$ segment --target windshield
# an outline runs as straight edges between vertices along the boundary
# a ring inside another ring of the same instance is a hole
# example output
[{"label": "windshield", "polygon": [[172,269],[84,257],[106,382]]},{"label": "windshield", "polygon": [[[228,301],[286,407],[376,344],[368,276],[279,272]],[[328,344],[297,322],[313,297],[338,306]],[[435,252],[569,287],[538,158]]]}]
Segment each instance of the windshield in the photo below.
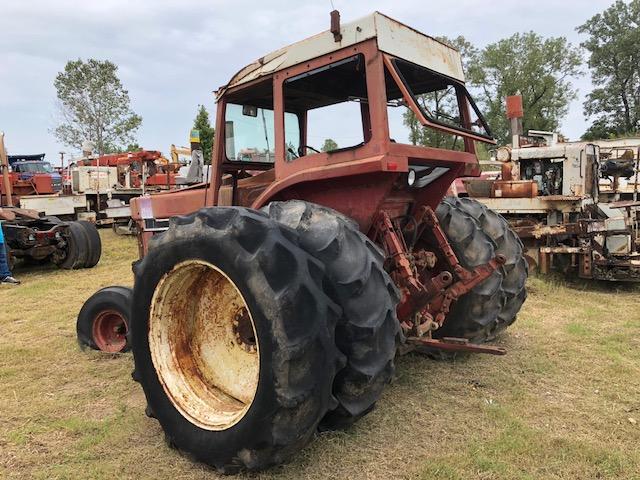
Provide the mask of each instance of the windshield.
[{"label": "windshield", "polygon": [[[254,106],[229,103],[226,107],[225,126],[226,145],[225,149],[228,160],[235,161],[273,163],[275,158],[274,115],[273,110]],[[285,113],[285,132],[288,139],[292,139],[295,144],[293,148],[297,149],[299,141],[299,132],[298,117],[290,113]]]},{"label": "windshield", "polygon": [[[392,70],[386,70],[387,97],[390,107],[399,107],[400,112],[390,113],[390,119],[397,118],[410,131],[406,133],[412,143],[425,144],[435,142],[434,146],[438,147],[455,148],[462,145],[461,136],[468,136],[476,140],[493,142],[490,130],[481,114],[462,83],[418,65],[394,57],[387,66]],[[425,133],[423,127],[429,127],[439,132],[429,134]],[[393,136],[394,127],[392,123],[390,127]],[[403,95],[403,87],[408,95]],[[420,138],[425,136],[430,138]]]},{"label": "windshield", "polygon": [[49,162],[21,162],[16,165],[16,171],[23,173],[53,173],[53,168]]}]

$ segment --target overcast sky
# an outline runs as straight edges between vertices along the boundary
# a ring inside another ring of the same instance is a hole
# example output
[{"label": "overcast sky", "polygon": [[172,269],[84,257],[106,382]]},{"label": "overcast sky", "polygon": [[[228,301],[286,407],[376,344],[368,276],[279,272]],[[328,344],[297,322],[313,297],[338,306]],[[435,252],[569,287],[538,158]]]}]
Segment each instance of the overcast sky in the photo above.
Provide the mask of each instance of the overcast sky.
[{"label": "overcast sky", "polygon": [[[134,111],[144,118],[138,134],[138,142],[145,148],[167,152],[171,143],[186,145],[198,104],[205,104],[213,119],[215,111],[212,91],[222,85],[244,65],[275,49],[327,29],[331,0],[304,1],[288,0],[263,1],[175,0],[43,0],[15,1],[3,0],[0,18],[0,131],[4,131],[9,153],[46,153],[49,160],[57,162],[59,150],[72,150],[58,143],[50,132],[55,122],[55,99],[54,78],[69,59],[85,58],[108,59],[119,65],[119,75],[130,95]],[[613,0],[531,0],[455,1],[401,0],[394,1],[332,0],[345,23],[377,10],[430,35],[464,36],[479,47],[520,31],[534,30],[544,36],[565,36],[576,45],[581,41],[574,28],[610,5]],[[562,124],[562,131],[572,139],[578,138],[587,127],[582,112],[583,95],[590,90],[590,79],[586,76],[573,82],[579,89],[580,98],[571,105],[570,113]]]}]

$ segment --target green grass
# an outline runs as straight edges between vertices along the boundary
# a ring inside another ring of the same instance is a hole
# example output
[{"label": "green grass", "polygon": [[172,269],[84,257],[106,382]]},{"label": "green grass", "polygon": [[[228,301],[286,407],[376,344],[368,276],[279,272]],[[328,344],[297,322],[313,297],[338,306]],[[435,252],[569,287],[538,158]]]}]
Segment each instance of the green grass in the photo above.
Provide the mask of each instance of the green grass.
[{"label": "green grass", "polygon": [[[637,287],[616,288],[609,284],[567,283],[557,277],[546,280],[534,278],[529,282],[530,295],[517,322],[497,342],[510,351],[505,357],[473,356],[450,362],[435,362],[416,354],[398,358],[396,380],[385,391],[375,410],[346,432],[323,433],[289,464],[248,478],[288,480],[336,478],[367,479],[640,479],[640,313]],[[135,240],[103,231],[104,255],[96,269],[63,272],[54,268],[14,272],[24,283],[18,288],[0,287],[0,479],[159,479],[218,479],[217,473],[193,463],[167,447],[158,423],[144,415],[145,400],[140,387],[131,380],[132,358],[80,351],[75,340],[75,317],[85,299],[98,289],[111,284],[132,285],[131,262],[138,256]]]}]

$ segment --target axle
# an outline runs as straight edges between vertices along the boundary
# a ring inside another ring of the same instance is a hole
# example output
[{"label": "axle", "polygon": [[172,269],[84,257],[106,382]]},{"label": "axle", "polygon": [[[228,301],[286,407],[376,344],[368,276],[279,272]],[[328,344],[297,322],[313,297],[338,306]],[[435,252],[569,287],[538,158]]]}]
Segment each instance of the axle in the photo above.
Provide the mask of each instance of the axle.
[{"label": "axle", "polygon": [[[461,265],[434,212],[429,206],[420,208],[415,217],[415,221],[408,224],[407,230],[417,238],[428,231],[438,247],[436,252],[430,252],[414,249],[414,245],[408,246],[403,232],[397,223],[392,220],[386,211],[380,211],[377,216],[372,238],[384,247],[390,272],[402,293],[402,297],[397,309],[398,318],[406,336],[411,339],[411,344],[452,351],[469,351],[498,354],[505,353],[498,349],[470,344],[466,339],[431,339],[432,332],[442,327],[453,303],[492,275],[506,260],[503,255],[497,255],[488,262],[469,270]],[[438,272],[434,270],[438,258],[443,268]]]}]

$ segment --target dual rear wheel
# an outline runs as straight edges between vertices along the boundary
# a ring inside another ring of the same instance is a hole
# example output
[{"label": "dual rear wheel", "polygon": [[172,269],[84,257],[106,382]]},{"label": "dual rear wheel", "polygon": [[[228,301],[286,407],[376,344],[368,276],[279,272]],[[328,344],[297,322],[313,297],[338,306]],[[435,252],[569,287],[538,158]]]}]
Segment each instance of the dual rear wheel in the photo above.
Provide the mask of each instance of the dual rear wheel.
[{"label": "dual rear wheel", "polygon": [[[135,281],[131,311],[130,340],[135,362],[134,378],[142,384],[148,403],[147,412],[161,423],[169,444],[226,474],[243,469],[258,470],[284,462],[306,444],[318,428],[335,428],[349,425],[372,409],[393,374],[396,349],[402,339],[395,311],[400,295],[383,266],[383,254],[349,219],[329,209],[298,201],[271,204],[260,212],[240,207],[218,207],[171,219],[169,230],[152,238],[148,255],[134,267]],[[460,234],[460,242],[452,244],[464,264],[468,259],[462,252],[471,244],[468,237]],[[500,299],[500,313],[506,307],[508,296]],[[492,326],[491,333],[496,334],[500,327]]]},{"label": "dual rear wheel", "polygon": [[68,222],[68,227],[65,234],[66,246],[61,255],[56,255],[54,259],[59,267],[63,269],[69,269],[92,268],[98,263],[101,256],[101,240],[98,232],[94,224],[83,220],[79,221]]}]

